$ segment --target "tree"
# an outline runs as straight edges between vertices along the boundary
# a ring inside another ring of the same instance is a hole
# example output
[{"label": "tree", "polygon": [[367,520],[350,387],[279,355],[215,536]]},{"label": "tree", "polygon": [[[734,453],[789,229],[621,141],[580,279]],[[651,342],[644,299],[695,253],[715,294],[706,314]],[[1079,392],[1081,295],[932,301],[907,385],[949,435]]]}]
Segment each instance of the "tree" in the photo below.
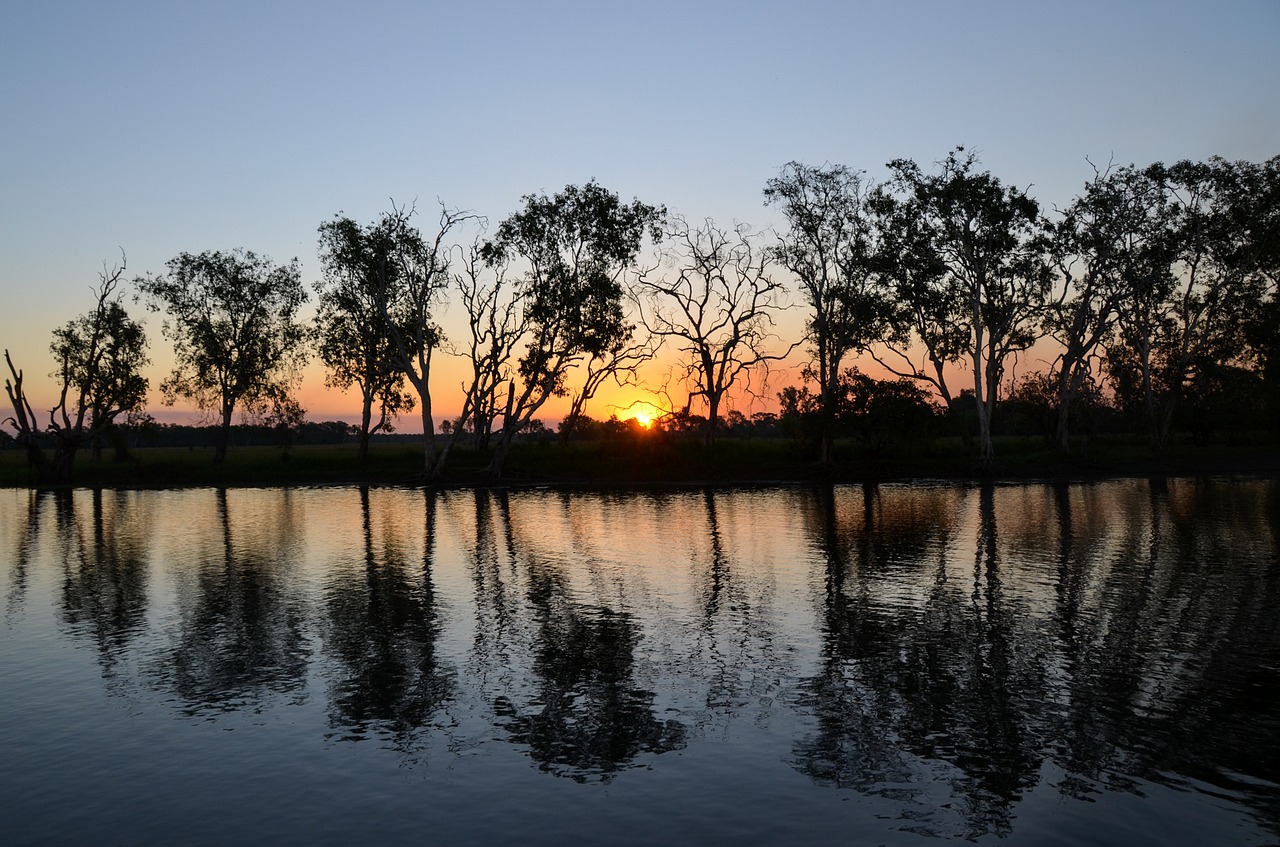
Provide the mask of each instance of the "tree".
[{"label": "tree", "polygon": [[445,338],[436,320],[437,309],[441,306],[450,282],[450,235],[467,221],[477,219],[473,213],[449,208],[442,205],[435,234],[429,241],[410,223],[414,209],[394,208],[377,225],[381,231],[374,265],[378,270],[378,308],[395,350],[395,367],[407,377],[417,393],[423,431],[424,475],[433,477],[442,471],[441,455],[437,451],[430,385],[433,356]]},{"label": "tree", "polygon": [[1157,162],[1143,172],[1158,188],[1159,213],[1164,233],[1160,249],[1143,274],[1135,274],[1126,293],[1126,308],[1120,313],[1118,338],[1108,349],[1108,370],[1122,402],[1143,407],[1153,451],[1164,452],[1180,402],[1189,391],[1208,397],[1209,387],[1195,388],[1198,379],[1212,379],[1218,367],[1245,364],[1249,351],[1250,327],[1275,291],[1280,237],[1280,215],[1276,210],[1280,189],[1280,158],[1262,164],[1231,162],[1215,157],[1205,162],[1181,161],[1169,167]]},{"label": "tree", "polygon": [[1280,155],[1262,163],[1255,169],[1252,207],[1236,205],[1254,257],[1256,272],[1263,280],[1266,293],[1246,322],[1246,359],[1262,380],[1263,404],[1271,427],[1280,427]]},{"label": "tree", "polygon": [[[66,482],[71,479],[75,455],[87,443],[92,445],[96,457],[100,455],[100,443],[119,415],[141,411],[149,384],[139,371],[148,363],[145,335],[142,326],[130,318],[118,299],[117,286],[126,266],[123,260],[117,267],[101,272],[94,311],[73,320],[55,331],[50,350],[59,365],[52,375],[59,387],[58,403],[49,411],[49,423],[42,427],[27,397],[23,372],[15,367],[7,349],[4,354],[10,374],[5,387],[15,415],[5,420],[17,431],[17,442],[24,448],[37,479],[42,482]],[[41,442],[46,433],[53,440],[53,456],[46,458]]]},{"label": "tree", "polygon": [[493,239],[482,246],[482,256],[492,268],[517,260],[524,265],[524,274],[518,285],[527,330],[524,351],[507,385],[501,430],[489,471],[499,477],[512,440],[549,398],[568,394],[567,376],[572,367],[584,360],[601,359],[630,339],[635,328],[626,320],[620,276],[633,265],[646,231],[657,242],[666,210],[635,201],[627,205],[593,181],[582,187],[570,185],[553,197],[528,195],[523,198],[524,208],[502,222]]},{"label": "tree", "polygon": [[1145,173],[1131,166],[1097,171],[1085,190],[1062,214],[1062,219],[1050,229],[1052,259],[1062,285],[1056,296],[1048,298],[1044,315],[1044,330],[1062,346],[1052,369],[1054,382],[1052,403],[1056,420],[1053,444],[1063,452],[1069,448],[1069,423],[1078,396],[1092,384],[1094,359],[1111,335],[1124,303],[1132,302],[1130,296],[1150,288],[1153,276],[1159,276],[1167,241],[1165,234],[1166,223],[1158,185]]},{"label": "tree", "polygon": [[690,386],[686,412],[696,396],[707,402],[706,445],[712,444],[722,401],[733,385],[750,380],[753,373],[788,355],[800,341],[780,352],[772,352],[774,317],[786,308],[784,286],[771,276],[769,252],[759,244],[759,237],[742,224],[727,232],[709,219],[693,228],[682,218],[675,216],[666,235],[672,245],[666,256],[667,271],[641,275],[640,284],[650,305],[648,316],[642,316],[648,330],[658,341],[675,343],[684,381]]},{"label": "tree", "polygon": [[811,371],[817,379],[821,461],[829,466],[833,459],[834,408],[839,394],[841,365],[846,357],[866,350],[887,333],[888,302],[876,264],[876,237],[866,203],[868,194],[862,173],[840,165],[810,166],[792,162],[783,167],[779,176],[768,180],[764,192],[765,203],[779,205],[790,226],[774,252],[779,262],[794,274],[809,308],[808,339],[814,351]]},{"label": "tree", "polygon": [[487,449],[497,411],[499,389],[509,381],[518,344],[525,335],[527,326],[521,293],[509,282],[504,261],[492,266],[485,258],[482,244],[476,242],[466,254],[459,272],[454,274],[456,289],[468,318],[467,359],[471,366],[470,378],[462,384],[463,406],[457,421],[446,421],[441,428],[450,437],[441,453],[437,467],[442,468],[452,448],[466,434],[473,436],[478,449]]},{"label": "tree", "polygon": [[196,255],[184,252],[168,262],[169,274],[141,277],[136,282],[153,311],[167,311],[162,333],[174,343],[175,368],[162,384],[165,404],[172,405],[180,397],[193,401],[199,409],[216,414],[219,428],[215,444],[215,464],[224,461],[234,408],[287,408],[305,358],[306,329],[295,317],[306,297],[297,260],[281,266],[248,250],[237,249],[229,252],[209,251]]},{"label": "tree", "polygon": [[[361,421],[358,432],[360,458],[367,461],[370,435],[391,429],[396,414],[414,408],[414,397],[406,391],[405,374],[389,323],[396,323],[402,337],[409,337],[411,331],[404,286],[399,284],[400,263],[389,259],[399,249],[393,238],[404,231],[398,227],[375,224],[364,229],[349,217],[338,217],[319,226],[323,280],[317,287],[316,339],[318,352],[327,369],[326,386],[345,390],[356,384],[361,396]],[[372,421],[375,401],[379,407],[378,421]]]},{"label": "tree", "polygon": [[[979,467],[989,470],[993,457],[991,422],[1008,358],[1034,344],[1039,330],[1037,319],[1051,282],[1038,204],[1022,190],[1005,186],[989,172],[976,172],[977,158],[958,146],[940,165],[940,172],[927,175],[911,160],[891,161],[892,180],[878,190],[873,204],[882,223],[885,254],[896,294],[896,330],[884,347],[893,359],[876,358],[894,374],[932,384],[950,407],[952,399],[943,366],[966,360],[972,375],[979,434]],[[909,355],[912,339],[922,347],[929,366]]]}]

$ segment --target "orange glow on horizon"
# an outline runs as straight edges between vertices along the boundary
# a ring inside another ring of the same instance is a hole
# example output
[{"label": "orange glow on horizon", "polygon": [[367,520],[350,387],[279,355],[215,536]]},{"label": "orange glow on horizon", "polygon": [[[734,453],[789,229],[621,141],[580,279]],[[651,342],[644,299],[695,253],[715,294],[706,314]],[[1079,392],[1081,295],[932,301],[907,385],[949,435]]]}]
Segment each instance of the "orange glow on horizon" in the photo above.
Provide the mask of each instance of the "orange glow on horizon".
[{"label": "orange glow on horizon", "polygon": [[634,420],[643,428],[647,430],[651,428],[655,420],[662,415],[662,411],[650,402],[643,400],[634,400],[628,405],[618,410],[617,414],[618,420]]}]

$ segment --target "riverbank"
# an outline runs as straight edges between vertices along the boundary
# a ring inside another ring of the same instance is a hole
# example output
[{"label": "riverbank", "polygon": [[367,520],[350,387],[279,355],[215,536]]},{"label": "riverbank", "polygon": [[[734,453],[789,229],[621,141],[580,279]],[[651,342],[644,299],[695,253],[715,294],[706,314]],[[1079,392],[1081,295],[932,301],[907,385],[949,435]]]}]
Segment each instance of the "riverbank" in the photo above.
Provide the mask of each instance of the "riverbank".
[{"label": "riverbank", "polygon": [[[454,449],[445,475],[432,483],[444,487],[559,485],[567,486],[752,485],[775,483],[857,483],[931,479],[965,481],[1085,480],[1124,477],[1235,475],[1280,476],[1280,445],[1272,438],[1259,437],[1207,445],[1175,444],[1167,454],[1155,457],[1138,439],[1117,438],[1084,443],[1065,454],[1045,449],[1041,440],[1010,437],[996,441],[996,463],[989,474],[979,473],[974,456],[956,439],[944,439],[907,449],[870,453],[851,443],[838,444],[834,468],[819,468],[806,446],[782,439],[725,439],[708,449],[699,443],[643,438],[567,444],[550,441],[515,445],[502,480],[495,480],[486,472],[489,456],[471,448]],[[224,465],[214,465],[211,448],[142,448],[133,450],[126,460],[93,462],[87,454],[78,458],[74,488],[255,487],[336,485],[423,485],[421,447],[376,444],[367,462],[360,462],[355,445],[299,446],[286,451],[271,447],[231,447]],[[27,487],[33,484],[22,452],[11,450],[0,451],[0,487]]]}]

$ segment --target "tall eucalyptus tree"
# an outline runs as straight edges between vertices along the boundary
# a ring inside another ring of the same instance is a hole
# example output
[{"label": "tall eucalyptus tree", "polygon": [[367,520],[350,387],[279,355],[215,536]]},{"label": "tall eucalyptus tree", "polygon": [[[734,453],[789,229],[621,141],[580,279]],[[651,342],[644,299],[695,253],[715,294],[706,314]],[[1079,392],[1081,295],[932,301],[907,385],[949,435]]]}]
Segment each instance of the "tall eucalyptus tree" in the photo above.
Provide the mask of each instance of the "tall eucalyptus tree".
[{"label": "tall eucalyptus tree", "polygon": [[633,266],[645,235],[659,241],[665,209],[636,201],[624,205],[616,195],[592,181],[581,187],[570,185],[554,196],[526,195],[523,208],[502,221],[493,239],[482,245],[482,255],[494,268],[517,262],[524,274],[517,284],[522,303],[527,338],[515,372],[506,381],[506,402],[498,394],[502,424],[489,472],[500,477],[513,438],[552,396],[567,396],[569,370],[585,361],[607,363],[610,352],[631,339],[635,327],[626,319],[622,274]]},{"label": "tall eucalyptus tree", "polygon": [[1044,329],[1061,347],[1050,374],[1056,408],[1055,445],[1062,451],[1069,449],[1069,415],[1079,395],[1094,374],[1094,363],[1114,333],[1122,314],[1161,274],[1167,242],[1160,187],[1145,172],[1132,166],[1099,170],[1051,228],[1051,252],[1060,288],[1045,302]]},{"label": "tall eucalyptus tree", "polygon": [[729,231],[708,220],[695,227],[676,216],[666,234],[670,247],[663,266],[640,277],[639,286],[649,306],[642,316],[648,331],[657,341],[674,343],[685,384],[689,386],[689,401],[701,396],[707,407],[706,444],[713,441],[722,402],[735,384],[749,384],[756,372],[787,356],[801,341],[788,346],[780,345],[774,331],[775,318],[787,308],[785,285],[775,276],[769,253],[758,236],[742,224]]},{"label": "tall eucalyptus tree", "polygon": [[829,466],[832,461],[836,409],[841,392],[840,381],[841,365],[847,356],[866,351],[888,333],[890,308],[877,261],[877,233],[866,203],[870,192],[863,173],[840,165],[811,166],[792,161],[765,184],[765,203],[778,206],[789,223],[775,250],[776,259],[794,275],[808,310],[807,339],[812,348],[813,362],[809,372],[816,376],[821,419],[821,462]]},{"label": "tall eucalyptus tree", "polygon": [[[404,237],[408,230],[389,224],[389,218],[364,228],[349,217],[339,216],[319,226],[322,280],[317,286],[316,340],[318,353],[327,370],[326,386],[341,389],[357,386],[361,399],[361,421],[358,433],[360,458],[367,461],[370,436],[378,432],[391,430],[396,414],[414,408],[414,397],[406,389],[405,371],[389,324],[396,323],[403,338],[412,333],[399,263],[392,257],[407,245],[396,244],[396,236]],[[373,407],[378,404],[378,420],[373,422]]]},{"label": "tall eucalyptus tree", "polygon": [[[1038,203],[1022,190],[1005,186],[989,172],[977,172],[978,158],[958,146],[940,164],[937,173],[927,174],[913,161],[902,159],[890,162],[891,182],[877,190],[872,202],[882,226],[882,256],[896,295],[895,331],[878,360],[893,373],[932,384],[949,405],[954,397],[944,367],[963,362],[970,371],[977,413],[980,469],[990,469],[993,458],[991,422],[1009,357],[1032,346],[1040,331],[1037,319],[1050,288],[1051,275]],[[915,355],[915,344],[924,351]]]}]

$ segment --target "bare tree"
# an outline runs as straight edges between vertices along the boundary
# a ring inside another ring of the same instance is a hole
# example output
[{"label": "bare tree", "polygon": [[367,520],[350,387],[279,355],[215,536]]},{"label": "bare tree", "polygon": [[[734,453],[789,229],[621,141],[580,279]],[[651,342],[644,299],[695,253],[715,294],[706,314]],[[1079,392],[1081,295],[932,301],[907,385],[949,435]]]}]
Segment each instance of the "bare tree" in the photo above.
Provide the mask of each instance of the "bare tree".
[{"label": "bare tree", "polygon": [[743,224],[727,231],[708,219],[698,226],[691,226],[682,218],[674,217],[666,234],[671,247],[666,253],[665,267],[640,277],[639,283],[649,307],[643,318],[647,330],[660,342],[671,341],[677,348],[682,377],[689,389],[685,409],[686,415],[695,398],[701,397],[708,407],[705,443],[712,444],[722,402],[732,387],[743,383],[750,392],[753,375],[767,376],[768,363],[783,359],[802,342],[798,341],[782,350],[771,349],[778,338],[773,332],[775,317],[787,308],[785,287],[772,277],[769,250],[760,243],[761,238]]},{"label": "bare tree", "polygon": [[442,469],[452,448],[462,438],[468,421],[474,421],[474,435],[478,448],[485,450],[497,412],[499,389],[510,380],[517,349],[527,330],[522,293],[508,279],[506,262],[485,260],[481,244],[476,243],[465,255],[459,272],[454,274],[455,285],[461,304],[468,316],[468,333],[467,348],[464,353],[471,367],[470,375],[462,385],[463,406],[439,459],[438,468]]}]

